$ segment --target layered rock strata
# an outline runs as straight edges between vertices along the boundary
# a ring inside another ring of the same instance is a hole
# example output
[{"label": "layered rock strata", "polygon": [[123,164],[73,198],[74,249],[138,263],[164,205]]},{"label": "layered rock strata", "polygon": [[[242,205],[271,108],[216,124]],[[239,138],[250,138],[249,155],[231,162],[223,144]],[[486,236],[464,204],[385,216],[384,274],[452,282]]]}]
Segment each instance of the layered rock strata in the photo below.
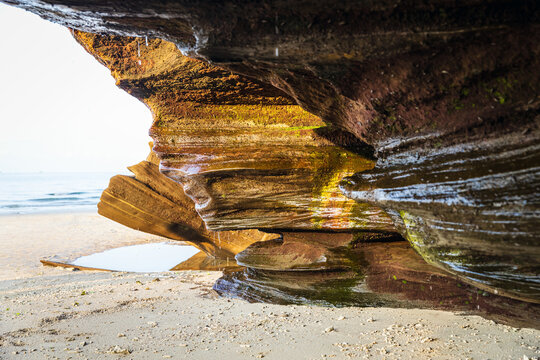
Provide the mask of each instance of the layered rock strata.
[{"label": "layered rock strata", "polygon": [[241,229],[297,229],[345,231],[364,230],[392,231],[393,226],[389,217],[377,207],[346,198],[337,188],[342,177],[374,167],[374,161],[369,156],[356,153],[351,150],[364,150],[361,143],[332,127],[327,126],[318,118],[293,105],[291,99],[277,89],[185,57],[170,43],[160,40],[149,40],[148,44],[136,38],[122,38],[75,32],[76,38],[86,49],[111,70],[119,86],[146,103],[153,112],[154,120],[150,133],[154,140],[153,150],[160,159],[160,171],[182,184],[185,192],[195,201],[196,209],[208,228],[214,230]]},{"label": "layered rock strata", "polygon": [[[410,240],[427,260],[493,291],[504,288],[507,294],[531,301],[539,301],[540,266],[538,232],[540,225],[538,168],[540,56],[540,4],[533,0],[407,2],[392,0],[379,2],[267,1],[177,1],[173,3],[153,2],[51,1],[3,0],[9,3],[26,8],[47,18],[81,30],[163,38],[174,42],[188,54],[211,61],[234,72],[248,75],[280,89],[304,109],[352,135],[354,147],[360,139],[372,146],[379,159],[375,169],[347,166],[347,171],[328,171],[338,178],[348,175],[349,169],[361,173],[341,186],[346,193],[359,201],[364,213],[372,213],[366,202],[386,208],[400,232]],[[213,228],[242,227],[233,214],[248,218],[245,203],[223,194],[219,185],[226,175],[218,178],[189,176],[188,192],[196,201],[203,217]],[[275,198],[268,204],[265,196],[253,203],[253,208],[266,209],[251,218],[263,222],[263,227],[284,227],[312,229],[317,217],[297,217],[307,203],[298,201],[295,212],[287,211],[289,205],[275,208],[283,215],[267,221],[268,209],[284,202]],[[250,169],[251,178],[238,178],[247,188],[256,187],[261,175]],[[170,167],[169,176],[185,180],[185,168],[177,162]],[[341,225],[321,227],[336,230],[351,226],[350,215],[339,217]],[[301,187],[294,177],[276,177],[276,183],[288,183],[295,189]],[[390,223],[368,216],[369,222],[356,228],[369,230],[375,224]],[[346,145],[334,139],[349,139],[345,134],[316,140]],[[176,150],[165,140],[162,158]],[[280,188],[270,191],[288,197],[296,193]],[[345,200],[339,200],[340,206],[328,208],[347,209]],[[318,126],[308,121],[305,126]],[[219,220],[232,220],[227,225]]]},{"label": "layered rock strata", "polygon": [[[309,256],[302,255],[302,267],[292,266],[290,261],[283,261],[290,253],[280,254],[275,240],[252,244],[236,257],[250,259],[250,267],[239,270],[230,270],[215,283],[214,289],[224,295],[241,298],[251,301],[287,304],[314,304],[338,306],[367,306],[408,307],[452,310],[475,314],[516,326],[540,328],[540,305],[522,302],[498,295],[494,295],[464,283],[451,274],[427,263],[404,241],[374,242],[356,241],[348,242],[342,237],[341,246],[336,246],[336,242],[328,243],[324,246],[324,241],[313,244],[313,251],[319,251],[324,247],[324,256],[332,260],[331,266],[324,267],[317,257],[312,257],[310,266]],[[294,243],[300,239],[288,239]],[[314,252],[301,251],[308,254]]]},{"label": "layered rock strata", "polygon": [[118,175],[111,178],[108,188],[103,191],[98,207],[98,213],[104,216],[131,228],[171,239],[188,242],[212,257],[234,260],[234,255],[243,250],[249,245],[257,241],[265,241],[276,237],[276,235],[253,230],[214,232],[207,229],[203,221],[196,213],[193,202],[184,194],[181,186],[163,175],[159,172],[158,165],[150,161],[144,161],[128,168],[135,176]]},{"label": "layered rock strata", "polygon": [[529,132],[501,138],[480,143],[472,141],[463,144],[422,151],[417,149],[396,153],[379,162],[375,169],[357,175],[342,182],[342,188],[347,195],[362,202],[368,201],[383,207],[393,218],[400,231],[425,259],[485,289],[495,289],[499,293],[530,301],[540,302],[539,260],[540,256],[540,134],[536,129]]}]

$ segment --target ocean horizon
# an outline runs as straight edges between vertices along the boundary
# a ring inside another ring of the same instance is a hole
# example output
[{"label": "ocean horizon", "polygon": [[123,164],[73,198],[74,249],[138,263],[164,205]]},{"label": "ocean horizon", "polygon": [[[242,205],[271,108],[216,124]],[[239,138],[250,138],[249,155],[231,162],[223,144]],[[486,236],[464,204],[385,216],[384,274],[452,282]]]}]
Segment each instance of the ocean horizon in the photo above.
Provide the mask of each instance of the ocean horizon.
[{"label": "ocean horizon", "polygon": [[0,173],[0,215],[10,215],[57,212],[86,211],[96,210],[102,192],[108,185],[109,179],[118,173],[108,172],[45,172],[23,173]]}]

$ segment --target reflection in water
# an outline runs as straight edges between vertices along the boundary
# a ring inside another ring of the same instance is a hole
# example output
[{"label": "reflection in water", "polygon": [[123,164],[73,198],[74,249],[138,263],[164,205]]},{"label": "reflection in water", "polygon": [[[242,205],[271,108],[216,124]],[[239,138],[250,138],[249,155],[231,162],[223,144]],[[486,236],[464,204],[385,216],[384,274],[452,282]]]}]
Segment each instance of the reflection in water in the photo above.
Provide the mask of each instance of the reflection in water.
[{"label": "reflection in water", "polygon": [[516,326],[527,326],[540,328],[540,306],[491,294],[457,280],[454,276],[428,264],[405,242],[360,244],[349,249],[350,256],[357,259],[357,267],[339,271],[275,271],[247,269],[228,272],[216,282],[213,289],[226,296],[240,298],[255,302],[266,302],[282,304],[313,304],[333,306],[381,306],[451,310],[475,314]]},{"label": "reflection in water", "polygon": [[205,253],[201,251],[196,254],[190,258],[178,264],[169,270],[171,271],[194,270],[219,271],[224,271],[241,270],[242,266],[238,266],[234,258],[222,258],[210,257]]},{"label": "reflection in water", "polygon": [[170,269],[181,261],[189,258],[200,251],[192,246],[180,245],[167,242],[128,246],[109,250],[103,252],[81,257],[71,262],[72,265],[89,268],[103,269],[117,271],[140,272],[157,272],[166,271]]},{"label": "reflection in water", "polygon": [[218,258],[212,257],[192,246],[185,245],[168,242],[121,247],[109,250],[103,252],[81,257],[74,260],[63,259],[55,256],[50,258],[41,260],[42,265],[71,268],[83,270],[139,272],[153,272],[195,270],[220,271],[242,269],[233,258]]}]

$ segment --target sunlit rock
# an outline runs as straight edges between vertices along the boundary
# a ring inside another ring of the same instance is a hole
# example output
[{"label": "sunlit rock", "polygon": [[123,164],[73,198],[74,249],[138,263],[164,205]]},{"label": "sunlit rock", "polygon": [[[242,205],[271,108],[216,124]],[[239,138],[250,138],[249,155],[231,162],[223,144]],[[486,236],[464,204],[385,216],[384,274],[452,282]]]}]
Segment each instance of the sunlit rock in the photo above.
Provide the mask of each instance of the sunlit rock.
[{"label": "sunlit rock", "polygon": [[367,147],[353,137],[325,124],[318,118],[304,111],[282,92],[276,89],[195,60],[184,57],[174,45],[161,40],[149,40],[148,46],[139,39],[102,36],[77,32],[75,36],[87,50],[112,70],[119,86],[146,103],[155,115],[150,133],[154,140],[154,151],[161,160],[160,171],[183,185],[185,193],[195,201],[196,209],[208,227],[213,230],[242,229],[287,229],[366,230],[393,231],[393,226],[389,217],[377,207],[364,203],[358,203],[344,196],[338,188],[339,182],[343,177],[372,168],[374,163]]},{"label": "sunlit rock", "polygon": [[[487,289],[538,302],[539,267],[538,172],[540,57],[540,2],[506,0],[491,2],[469,0],[454,2],[438,0],[416,3],[393,0],[380,2],[336,1],[249,1],[101,2],[4,0],[49,19],[81,30],[142,37],[118,46],[110,39],[113,51],[108,58],[89,38],[81,41],[114,72],[121,86],[148,103],[156,118],[152,131],[167,174],[183,183],[205,221],[214,229],[253,227],[315,230],[392,229],[391,220],[380,212],[378,205],[386,208],[395,225],[427,260]],[[169,65],[189,62],[168,51],[145,54],[154,47],[171,46],[157,39],[145,47],[144,36],[172,41],[187,54],[259,80],[255,89],[245,78],[234,78],[240,86],[224,87],[210,79],[234,76],[226,72],[204,77],[202,67],[190,74],[200,80],[188,89],[183,79],[178,87],[165,79],[174,74]],[[342,190],[359,201],[357,206],[338,193],[337,182],[354,172],[358,173]],[[378,159],[376,166],[358,140],[368,143]],[[334,126],[328,133],[317,131],[321,121]],[[202,149],[204,142],[223,149],[218,153]],[[191,105],[199,103],[218,105],[207,110]],[[263,118],[274,120],[260,122],[260,104],[266,109]],[[212,120],[214,114],[224,120],[219,128]],[[224,110],[223,105],[241,106],[238,111]],[[197,138],[200,123],[209,130]],[[249,125],[238,121],[238,116],[250,120]],[[190,147],[178,144],[191,138]],[[265,138],[259,134],[262,129],[270,131]],[[319,118],[300,111],[296,104]],[[291,109],[294,121],[284,115]],[[348,149],[330,150],[335,145]],[[305,151],[308,143],[316,149]]]},{"label": "sunlit rock", "polygon": [[235,254],[241,251],[253,242],[273,239],[276,235],[263,233],[257,230],[227,231],[217,233],[208,230],[202,220],[195,211],[193,202],[183,192],[182,187],[159,172],[157,165],[148,161],[144,161],[128,168],[135,176],[117,175],[111,179],[109,186],[103,193],[97,210],[100,214],[115,221],[134,229],[176,240],[186,241],[200,249],[210,256],[233,260]]}]

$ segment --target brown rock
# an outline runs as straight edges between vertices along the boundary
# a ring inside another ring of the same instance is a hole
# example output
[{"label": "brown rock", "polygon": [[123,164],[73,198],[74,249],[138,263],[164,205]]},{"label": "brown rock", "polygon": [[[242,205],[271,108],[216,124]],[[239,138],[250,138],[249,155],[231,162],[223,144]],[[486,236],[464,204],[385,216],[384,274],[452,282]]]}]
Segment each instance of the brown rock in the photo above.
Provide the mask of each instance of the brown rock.
[{"label": "brown rock", "polygon": [[162,40],[150,40],[147,46],[139,39],[74,32],[76,39],[100,61],[110,68],[119,86],[146,103],[154,113],[154,122],[149,132],[154,140],[154,151],[161,160],[161,172],[183,185],[185,193],[195,201],[197,211],[211,230],[246,229],[272,229],[333,230],[368,229],[391,231],[393,227],[390,218],[379,209],[366,203],[359,204],[343,196],[337,186],[343,177],[374,167],[374,161],[368,156],[358,154],[335,144],[365,152],[361,144],[351,136],[327,126],[318,118],[304,111],[280,90],[197,60],[185,58],[174,45]]},{"label": "brown rock", "polygon": [[142,162],[129,168],[135,177],[119,175],[112,177],[108,188],[103,192],[97,211],[102,215],[134,229],[176,240],[189,242],[209,255],[226,258],[231,258],[250,244],[259,240],[271,239],[274,235],[262,233],[256,230],[236,231],[229,231],[218,233],[207,230],[202,220],[196,212],[192,200],[183,194],[182,187],[159,172],[158,166],[147,161]]}]

